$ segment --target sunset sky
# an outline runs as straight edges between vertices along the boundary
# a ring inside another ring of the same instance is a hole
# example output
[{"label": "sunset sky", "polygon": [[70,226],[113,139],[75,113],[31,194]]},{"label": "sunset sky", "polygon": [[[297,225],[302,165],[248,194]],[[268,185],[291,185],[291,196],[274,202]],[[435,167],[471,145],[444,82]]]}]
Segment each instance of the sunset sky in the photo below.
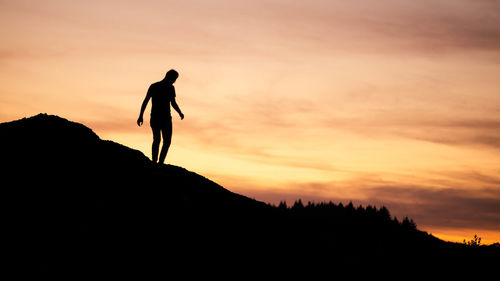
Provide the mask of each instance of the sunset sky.
[{"label": "sunset sky", "polygon": [[205,176],[230,190],[265,202],[278,203],[283,200],[328,201],[388,207],[394,217],[413,217],[419,228],[446,240],[461,241],[477,233],[485,243],[500,241],[500,1],[486,0],[308,0],[238,1],[234,0],[130,1],[0,0],[0,123],[45,112],[85,124],[100,136],[139,150],[149,157],[152,137],[149,125],[150,104],[145,115],[145,126],[139,128],[136,123],[141,103],[150,84],[162,79],[170,68],[176,69],[181,74],[176,83],[177,101],[186,117],[183,121],[173,111],[174,129],[172,145],[166,161]]}]

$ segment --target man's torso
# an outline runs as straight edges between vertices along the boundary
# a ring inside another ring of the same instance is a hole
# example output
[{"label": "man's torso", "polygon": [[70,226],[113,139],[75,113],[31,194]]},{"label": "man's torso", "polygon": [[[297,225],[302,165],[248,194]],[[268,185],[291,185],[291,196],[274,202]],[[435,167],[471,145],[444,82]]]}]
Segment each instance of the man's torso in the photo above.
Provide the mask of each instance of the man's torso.
[{"label": "man's torso", "polygon": [[152,101],[151,118],[163,118],[170,117],[171,115],[170,105],[171,101],[175,98],[175,90],[173,85],[161,81],[155,83],[151,85],[149,90],[150,92]]}]

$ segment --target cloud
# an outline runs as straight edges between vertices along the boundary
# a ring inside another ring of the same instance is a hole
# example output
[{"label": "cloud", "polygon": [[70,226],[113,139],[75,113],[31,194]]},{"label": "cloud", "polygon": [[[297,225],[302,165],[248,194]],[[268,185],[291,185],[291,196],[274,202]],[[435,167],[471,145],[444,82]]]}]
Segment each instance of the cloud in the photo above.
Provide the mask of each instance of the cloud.
[{"label": "cloud", "polygon": [[434,1],[412,1],[384,0],[382,1],[333,1],[281,2],[271,6],[268,12],[256,16],[261,18],[276,34],[276,38],[285,39],[291,43],[300,41],[289,38],[301,38],[300,43],[316,45],[316,51],[340,50],[350,52],[377,53],[388,53],[392,54],[409,52],[430,54],[435,53],[440,54],[452,52],[461,52],[469,50],[490,51],[496,52],[500,47],[500,3],[495,1],[442,0]]},{"label": "cloud", "polygon": [[352,133],[365,137],[375,138],[405,138],[453,146],[472,146],[492,149],[496,150],[500,150],[500,115],[491,114],[487,117],[479,118],[465,116],[461,117],[442,116],[432,114],[420,115],[416,112],[409,111],[405,113],[394,111],[382,111],[375,114],[369,113],[362,114],[358,117],[346,118],[335,116],[329,116],[320,121],[322,126]]},{"label": "cloud", "polygon": [[241,188],[244,194],[268,202],[276,204],[281,201],[286,201],[290,204],[299,199],[303,201],[323,202],[327,201],[347,203],[352,202],[356,205],[386,206],[390,210],[392,215],[401,218],[407,216],[412,218],[419,224],[425,227],[466,229],[500,230],[500,184],[495,188],[436,188],[425,186],[393,183],[389,184],[368,186],[371,183],[365,183],[361,180],[359,186],[353,181],[349,183],[330,182],[326,183],[313,182],[309,183],[291,184],[286,187],[278,187],[263,189],[250,189]]},{"label": "cloud", "polygon": [[[55,1],[49,4],[28,3],[2,3],[6,15],[12,14],[8,21],[15,22],[22,18],[21,27],[30,19],[28,31],[39,32],[35,27],[42,23],[55,31],[75,40],[70,49],[85,43],[85,49],[94,47],[93,52],[110,47],[115,51],[134,52],[164,52],[187,53],[200,59],[214,54],[223,59],[229,54],[238,56],[245,55],[271,56],[277,60],[282,53],[327,52],[334,50],[373,52],[433,52],[473,50],[488,50],[495,51],[500,48],[500,5],[499,1],[440,0],[402,1],[396,0],[366,1],[300,1],[296,0],[278,1],[273,0],[248,3],[237,1],[184,1],[177,3],[165,3],[154,1],[139,4],[116,2],[88,1],[84,4]],[[118,3],[121,8],[119,13],[111,13]],[[42,39],[53,34],[44,29]],[[157,40],[158,35],[177,40]],[[144,48],[144,45],[159,46],[158,48]],[[53,40],[44,43],[51,45]]]},{"label": "cloud", "polygon": [[378,202],[387,206],[396,213],[407,213],[417,221],[428,226],[456,228],[475,228],[482,229],[499,230],[500,220],[500,190],[491,188],[475,189],[456,189],[452,188],[438,189],[426,187],[412,186],[379,186],[366,189],[366,202]]},{"label": "cloud", "polygon": [[[418,131],[409,129],[406,129],[403,134],[413,138],[438,143],[450,145],[468,145],[485,147],[495,149],[495,150],[500,149],[500,119],[457,119],[453,120],[436,120],[432,121],[428,120],[421,122],[416,122],[413,126],[420,129]],[[409,124],[410,129],[412,124]]]},{"label": "cloud", "polygon": [[404,4],[399,1],[387,1],[386,11],[381,13],[387,13],[387,17],[381,16],[375,19],[365,22],[367,27],[373,32],[382,36],[393,39],[397,42],[405,41],[409,43],[408,47],[423,50],[440,50],[469,49],[498,50],[500,46],[500,3],[492,1],[449,1],[416,1],[411,4]]},{"label": "cloud", "polygon": [[499,174],[500,170],[493,169],[490,174],[473,170],[467,171],[428,171],[432,178],[439,178],[436,183],[442,186],[453,186],[456,188],[466,189],[471,187],[478,188],[476,187],[485,188],[500,188],[500,177],[496,176]]},{"label": "cloud", "polygon": [[209,151],[216,154],[229,155],[230,157],[242,159],[256,163],[297,168],[311,169],[327,171],[338,171],[335,166],[329,163],[303,155],[298,155],[295,153],[289,154],[294,151],[293,144],[284,142],[283,141],[287,134],[299,140],[299,136],[295,134],[297,127],[289,123],[285,113],[281,116],[278,112],[274,117],[263,115],[251,115],[256,117],[250,121],[247,118],[248,114],[239,114],[233,117],[227,119],[223,118],[219,119],[211,117],[195,116],[189,116],[174,128],[174,135],[178,138],[182,138],[188,146],[204,151]]}]

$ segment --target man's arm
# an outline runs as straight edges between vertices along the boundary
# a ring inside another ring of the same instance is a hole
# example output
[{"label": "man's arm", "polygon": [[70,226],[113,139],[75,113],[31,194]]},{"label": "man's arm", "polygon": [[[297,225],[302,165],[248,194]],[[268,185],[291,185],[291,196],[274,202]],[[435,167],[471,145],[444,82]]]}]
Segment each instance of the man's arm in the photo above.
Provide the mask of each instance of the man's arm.
[{"label": "man's arm", "polygon": [[148,91],[144,100],[142,104],[139,117],[137,121],[138,126],[141,126],[143,123],[143,115],[148,103],[150,98],[151,98],[150,89],[148,89]]},{"label": "man's arm", "polygon": [[181,118],[181,120],[184,119],[184,115],[176,102],[176,101],[175,97],[174,97],[171,102],[172,106],[178,113]]}]

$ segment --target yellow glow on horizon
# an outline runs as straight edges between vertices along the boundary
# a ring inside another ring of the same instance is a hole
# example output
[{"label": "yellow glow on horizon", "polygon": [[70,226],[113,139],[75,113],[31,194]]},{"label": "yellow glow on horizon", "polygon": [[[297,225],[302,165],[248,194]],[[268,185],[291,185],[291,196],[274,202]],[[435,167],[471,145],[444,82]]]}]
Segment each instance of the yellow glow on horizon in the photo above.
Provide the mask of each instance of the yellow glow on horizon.
[{"label": "yellow glow on horizon", "polygon": [[500,241],[500,232],[498,231],[487,230],[475,229],[459,229],[461,230],[453,229],[443,229],[439,227],[432,231],[428,230],[431,234],[445,241],[455,242],[459,243],[463,243],[463,240],[469,241],[473,239],[475,234],[481,238],[481,245],[489,245]]}]

